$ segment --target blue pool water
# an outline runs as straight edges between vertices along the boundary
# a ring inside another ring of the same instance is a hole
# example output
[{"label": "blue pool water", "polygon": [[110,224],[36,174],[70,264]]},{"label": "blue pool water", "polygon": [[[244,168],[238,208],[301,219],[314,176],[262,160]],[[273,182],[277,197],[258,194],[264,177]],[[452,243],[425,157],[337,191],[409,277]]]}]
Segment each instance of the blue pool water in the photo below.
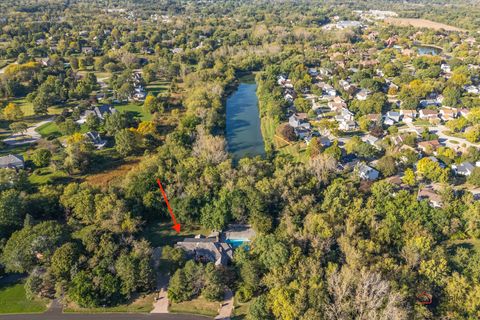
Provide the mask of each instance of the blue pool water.
[{"label": "blue pool water", "polygon": [[227,239],[226,242],[227,243],[229,244],[235,249],[242,245],[242,244],[250,242],[250,240],[246,239]]}]

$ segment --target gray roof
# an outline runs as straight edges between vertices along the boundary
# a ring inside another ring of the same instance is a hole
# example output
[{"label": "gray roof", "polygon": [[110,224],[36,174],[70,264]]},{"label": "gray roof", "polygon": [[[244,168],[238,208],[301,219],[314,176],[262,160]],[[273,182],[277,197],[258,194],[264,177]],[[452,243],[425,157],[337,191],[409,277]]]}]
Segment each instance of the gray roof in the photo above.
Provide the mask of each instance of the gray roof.
[{"label": "gray roof", "polygon": [[178,242],[175,246],[185,250],[188,254],[193,256],[199,259],[204,259],[215,263],[216,265],[225,264],[233,258],[233,249],[228,243],[222,242],[218,242],[216,238],[185,238],[182,242]]},{"label": "gray roof", "polygon": [[15,155],[9,154],[9,155],[1,157],[0,158],[0,168],[12,168],[23,167],[24,165],[24,161],[23,156],[19,155]]}]

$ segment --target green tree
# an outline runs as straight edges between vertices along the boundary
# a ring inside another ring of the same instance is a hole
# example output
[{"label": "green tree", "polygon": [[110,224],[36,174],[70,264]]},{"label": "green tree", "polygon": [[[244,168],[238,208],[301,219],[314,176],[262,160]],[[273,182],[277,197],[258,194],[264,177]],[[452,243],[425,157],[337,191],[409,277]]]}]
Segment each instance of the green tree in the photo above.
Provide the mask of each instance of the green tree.
[{"label": "green tree", "polygon": [[139,144],[139,138],[136,133],[129,129],[122,129],[115,134],[115,148],[117,152],[124,156],[132,155],[138,150]]},{"label": "green tree", "polygon": [[41,148],[36,150],[35,150],[31,157],[32,161],[36,167],[45,167],[49,165],[52,157],[52,154],[49,149]]},{"label": "green tree", "polygon": [[71,243],[66,243],[57,249],[52,256],[50,269],[55,277],[60,280],[70,281],[72,273],[72,268],[74,268],[78,262],[78,258],[80,253],[78,248],[75,244],[70,242]]},{"label": "green tree", "polygon": [[15,230],[21,227],[25,215],[23,201],[19,191],[12,189],[11,189],[0,192],[0,239],[8,236]]},{"label": "green tree", "polygon": [[22,118],[24,114],[20,107],[14,103],[9,103],[5,108],[3,111],[3,115],[6,120],[16,121]]}]

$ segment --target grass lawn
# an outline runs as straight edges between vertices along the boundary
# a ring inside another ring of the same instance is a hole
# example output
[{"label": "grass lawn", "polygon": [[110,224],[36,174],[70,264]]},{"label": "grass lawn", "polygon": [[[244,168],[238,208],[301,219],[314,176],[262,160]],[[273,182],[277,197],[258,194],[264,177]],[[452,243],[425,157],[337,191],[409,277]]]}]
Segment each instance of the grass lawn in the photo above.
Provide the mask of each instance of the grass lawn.
[{"label": "grass lawn", "polygon": [[235,306],[234,308],[232,320],[241,320],[245,319],[247,314],[250,303],[251,302],[243,303],[239,303],[235,302]]},{"label": "grass lawn", "polygon": [[52,184],[56,182],[64,182],[69,179],[70,179],[70,177],[66,172],[58,170],[59,171],[55,171],[50,168],[39,168],[41,169],[37,169],[28,177],[30,182],[33,184],[39,185],[48,184]]},{"label": "grass lawn", "polygon": [[212,302],[208,301],[202,297],[189,301],[178,303],[173,303],[172,301],[169,311],[173,313],[183,313],[198,314],[213,317],[217,315],[219,307],[219,302]]},{"label": "grass lawn", "polygon": [[67,313],[149,313],[153,309],[153,305],[155,293],[141,297],[137,298],[127,304],[124,304],[113,307],[104,307],[94,308],[83,308],[76,305],[72,303],[68,305],[63,311]]},{"label": "grass lawn", "polygon": [[416,120],[411,123],[415,126],[429,126],[431,125],[429,121],[425,120],[419,120],[421,119],[417,120]]},{"label": "grass lawn", "polygon": [[155,96],[159,94],[168,90],[170,83],[167,81],[156,81],[149,83],[146,87],[147,92],[151,93]]},{"label": "grass lawn", "polygon": [[269,117],[262,117],[261,120],[261,130],[265,145],[265,150],[268,151],[270,150],[272,146],[275,146],[275,139],[276,127],[277,125],[273,118]]},{"label": "grass lawn", "polygon": [[46,301],[38,299],[32,300],[27,300],[25,293],[24,285],[23,281],[19,280],[10,282],[7,278],[3,280],[0,280],[0,313],[40,313],[46,311]]},{"label": "grass lawn", "polygon": [[62,135],[60,131],[60,130],[55,122],[50,122],[45,124],[44,124],[36,129],[36,131],[42,135],[42,137],[47,137],[53,135],[59,137]]},{"label": "grass lawn", "polygon": [[134,117],[140,118],[143,121],[148,121],[152,119],[152,115],[144,110],[143,105],[135,102],[129,102],[129,103],[121,105],[115,105],[115,107],[119,112],[126,113]]},{"label": "grass lawn", "polygon": [[188,224],[184,224],[180,221],[181,226],[181,230],[178,235],[172,228],[172,222],[157,221],[147,223],[144,232],[144,237],[149,241],[150,241],[153,247],[156,247],[168,245],[172,245],[186,237],[192,237],[198,234],[201,234],[207,236],[210,234],[210,230],[204,229],[198,226]]}]

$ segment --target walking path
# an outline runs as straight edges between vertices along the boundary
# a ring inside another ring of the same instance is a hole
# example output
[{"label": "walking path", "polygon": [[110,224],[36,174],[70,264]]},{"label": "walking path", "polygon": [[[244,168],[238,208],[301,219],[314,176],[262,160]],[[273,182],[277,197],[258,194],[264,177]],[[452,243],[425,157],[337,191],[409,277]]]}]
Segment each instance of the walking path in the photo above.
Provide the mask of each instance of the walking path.
[{"label": "walking path", "polygon": [[221,306],[219,310],[219,314],[215,317],[215,320],[229,320],[232,315],[234,307],[234,297],[233,292],[229,289],[228,288],[225,292],[224,296],[224,300],[222,301]]},{"label": "walking path", "polygon": [[29,126],[25,132],[26,133],[15,133],[3,140],[4,143],[11,146],[21,145],[34,143],[41,139],[41,135],[36,131],[36,129],[45,124],[53,121],[53,117],[48,119],[40,122],[30,127]]}]

